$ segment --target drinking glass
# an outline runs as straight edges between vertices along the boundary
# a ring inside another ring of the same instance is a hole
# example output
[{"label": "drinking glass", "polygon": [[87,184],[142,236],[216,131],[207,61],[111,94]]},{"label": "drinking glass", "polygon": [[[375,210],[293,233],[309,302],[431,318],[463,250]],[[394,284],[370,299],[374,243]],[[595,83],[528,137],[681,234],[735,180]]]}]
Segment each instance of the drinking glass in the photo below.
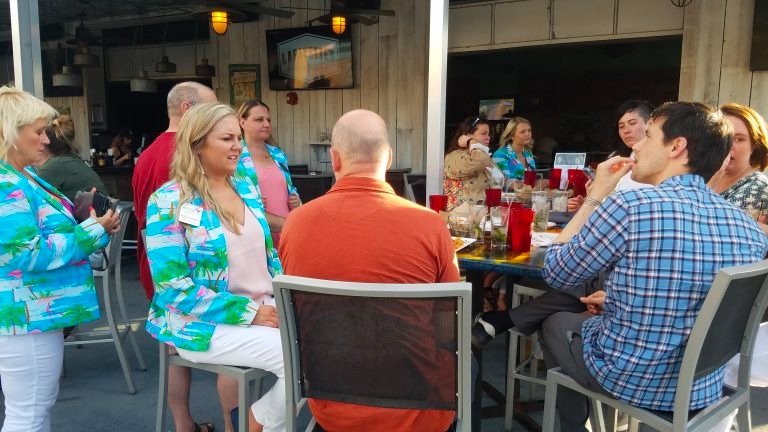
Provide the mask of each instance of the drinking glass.
[{"label": "drinking glass", "polygon": [[429,195],[429,206],[433,211],[437,212],[444,211],[446,207],[447,203],[447,195]]},{"label": "drinking glass", "polygon": [[533,231],[540,232],[546,231],[547,229],[550,206],[550,202],[546,191],[534,191],[532,194],[532,209],[535,212],[533,224]]},{"label": "drinking glass", "polygon": [[491,248],[495,250],[505,250],[507,243],[509,208],[505,207],[493,207],[490,212],[491,218]]}]

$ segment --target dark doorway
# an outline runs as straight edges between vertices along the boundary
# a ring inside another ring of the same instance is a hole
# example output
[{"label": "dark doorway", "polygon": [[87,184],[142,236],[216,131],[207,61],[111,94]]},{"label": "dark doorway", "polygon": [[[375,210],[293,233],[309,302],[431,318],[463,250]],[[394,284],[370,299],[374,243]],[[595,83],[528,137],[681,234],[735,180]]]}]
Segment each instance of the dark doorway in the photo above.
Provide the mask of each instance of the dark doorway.
[{"label": "dark doorway", "polygon": [[[648,100],[655,105],[678,98],[682,37],[670,37],[635,41],[523,48],[479,53],[451,55],[448,60],[446,135],[449,139],[458,124],[465,117],[478,115],[479,100],[488,99],[515,98],[514,114],[531,120],[535,141],[545,137],[557,141],[556,151],[610,152],[617,143],[615,110],[624,100],[636,98]],[[492,122],[492,133],[502,131],[507,121]],[[497,134],[491,143],[496,146],[498,138]]]},{"label": "dark doorway", "polygon": [[[166,102],[167,94],[174,85],[187,79],[177,80],[158,80],[158,88],[156,93],[131,92],[129,81],[109,82],[107,86],[109,132],[114,133],[124,126],[133,132],[135,145],[139,143],[142,134],[146,134],[148,142],[152,142],[156,136],[168,128],[168,120]],[[211,79],[191,79],[211,87]]]}]

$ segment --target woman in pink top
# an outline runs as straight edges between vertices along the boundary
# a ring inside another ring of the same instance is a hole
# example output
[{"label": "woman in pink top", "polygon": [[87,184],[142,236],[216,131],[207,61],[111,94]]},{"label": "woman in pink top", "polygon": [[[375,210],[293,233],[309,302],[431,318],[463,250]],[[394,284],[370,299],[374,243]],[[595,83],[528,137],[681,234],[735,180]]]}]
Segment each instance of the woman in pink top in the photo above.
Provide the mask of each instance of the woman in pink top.
[{"label": "woman in pink top", "polygon": [[243,150],[237,170],[237,175],[251,180],[255,186],[259,188],[264,201],[267,218],[274,242],[274,247],[278,246],[283,225],[289,212],[302,204],[296,189],[292,184],[288,168],[287,158],[284,152],[277,147],[269,144],[271,137],[271,118],[268,106],[259,100],[248,100],[242,104],[238,110],[238,115],[243,133]]}]

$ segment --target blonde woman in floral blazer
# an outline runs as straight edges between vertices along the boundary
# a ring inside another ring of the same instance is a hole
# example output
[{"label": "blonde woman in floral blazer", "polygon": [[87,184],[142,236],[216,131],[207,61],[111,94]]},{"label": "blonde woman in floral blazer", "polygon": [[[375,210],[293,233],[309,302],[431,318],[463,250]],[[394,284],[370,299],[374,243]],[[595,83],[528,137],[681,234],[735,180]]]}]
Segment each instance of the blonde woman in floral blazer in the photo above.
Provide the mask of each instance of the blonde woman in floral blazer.
[{"label": "blonde woman in floral blazer", "polygon": [[62,328],[97,319],[99,315],[98,302],[88,256],[108,243],[108,232],[119,230],[119,219],[110,211],[98,219],[92,211],[90,219],[78,224],[72,215],[72,203],[53,187],[26,168],[38,162],[48,141],[45,129],[57,113],[53,108],[29,94],[17,89],[2,87],[0,91],[0,198],[0,238],[0,373],[5,401],[4,431],[50,431],[50,411],[56,399],[63,358],[63,339]]},{"label": "blonde woman in floral blazer", "polygon": [[264,426],[264,432],[284,430],[285,409],[282,352],[276,312],[272,295],[271,278],[282,271],[267,223],[261,198],[257,188],[247,179],[234,175],[242,150],[240,129],[234,111],[227,105],[216,103],[200,103],[188,110],[180,121],[170,180],[150,197],[147,209],[146,244],[155,291],[146,327],[153,337],[176,348],[182,357],[191,361],[260,368],[274,373],[279,379],[274,387],[252,406],[251,421]]}]

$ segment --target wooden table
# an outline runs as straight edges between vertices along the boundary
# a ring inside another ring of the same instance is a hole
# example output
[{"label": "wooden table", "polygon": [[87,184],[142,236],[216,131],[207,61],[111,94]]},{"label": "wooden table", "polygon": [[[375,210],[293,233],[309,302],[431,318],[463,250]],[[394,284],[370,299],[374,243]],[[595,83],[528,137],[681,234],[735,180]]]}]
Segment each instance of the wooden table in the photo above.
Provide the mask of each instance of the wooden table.
[{"label": "wooden table", "polygon": [[[485,272],[495,272],[510,276],[516,276],[536,278],[542,278],[542,270],[547,247],[532,247],[530,252],[522,253],[514,253],[508,250],[504,252],[493,252],[490,248],[490,240],[483,244],[473,244],[457,253],[459,267],[467,271],[467,281],[472,283],[473,314],[482,312],[484,283],[483,278]],[[478,376],[478,381],[481,385],[476,386],[474,398],[477,405],[473,411],[472,430],[476,432],[480,430],[480,418],[504,416],[506,396],[488,383],[482,380],[482,351],[472,348],[480,366]],[[527,415],[529,411],[541,410],[540,404],[522,404],[515,394],[514,401],[514,410],[513,418],[530,431],[540,431],[541,427]],[[480,409],[481,391],[486,392],[498,405]]]}]

